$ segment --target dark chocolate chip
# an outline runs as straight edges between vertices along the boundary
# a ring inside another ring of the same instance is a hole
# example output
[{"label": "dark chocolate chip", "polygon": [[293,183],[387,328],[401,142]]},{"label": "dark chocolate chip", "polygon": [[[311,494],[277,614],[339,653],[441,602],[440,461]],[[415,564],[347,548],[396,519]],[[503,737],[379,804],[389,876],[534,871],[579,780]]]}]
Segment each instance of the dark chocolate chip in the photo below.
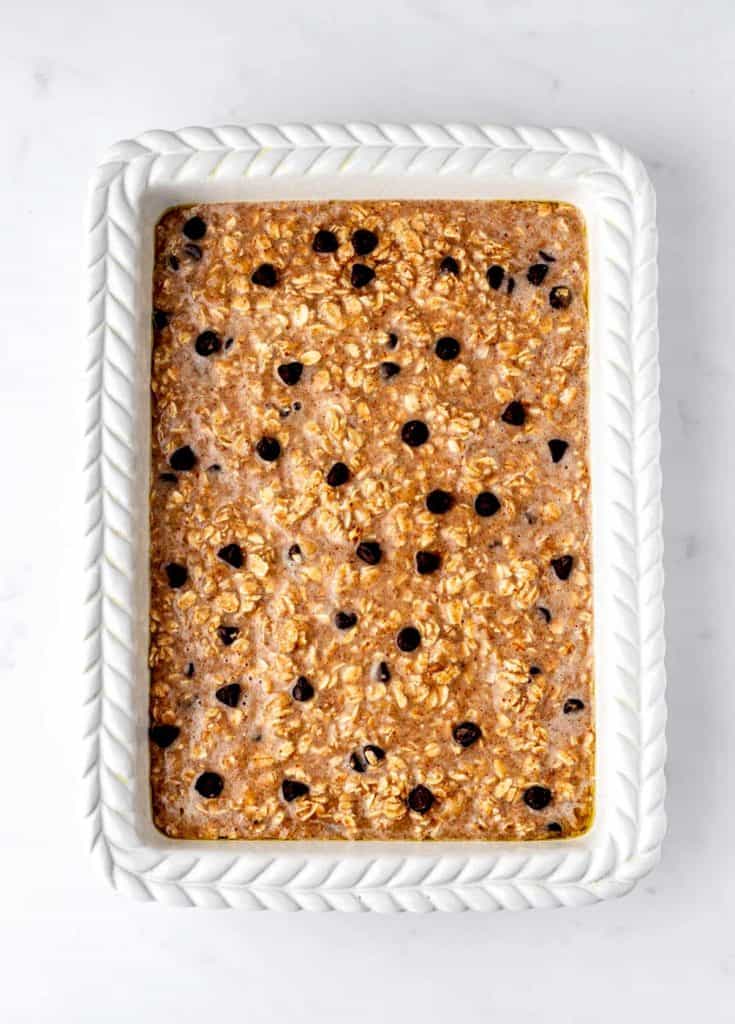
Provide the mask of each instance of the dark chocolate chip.
[{"label": "dark chocolate chip", "polygon": [[412,652],[418,648],[421,642],[421,636],[419,630],[413,626],[406,626],[401,629],[397,635],[396,639],[396,643],[398,647],[402,652],[407,653]]},{"label": "dark chocolate chip", "polygon": [[562,834],[562,827],[560,823],[556,822],[549,822],[546,827],[548,832],[556,834]]},{"label": "dark chocolate chip", "polygon": [[198,216],[193,216],[186,221],[181,229],[183,233],[189,240],[196,241],[202,239],[206,232],[207,226],[204,220]]},{"label": "dark chocolate chip", "polygon": [[388,683],[391,679],[391,672],[387,662],[382,661],[377,665],[376,676],[379,682]]},{"label": "dark chocolate chip", "polygon": [[548,263],[552,263],[556,261],[554,256],[551,255],[547,252],[543,250],[539,250],[539,256]]},{"label": "dark chocolate chip", "polygon": [[452,730],[452,735],[455,742],[464,748],[469,747],[479,740],[482,735],[481,728],[473,722],[465,721],[454,726]]},{"label": "dark chocolate chip", "polygon": [[548,272],[549,268],[547,264],[543,263],[539,263],[531,266],[527,273],[527,278],[530,283],[535,286],[538,286],[542,284]]},{"label": "dark chocolate chip", "polygon": [[508,295],[512,294],[515,288],[516,283],[514,277],[510,276],[507,281],[507,285],[506,290]]},{"label": "dark chocolate chip", "polygon": [[306,702],[311,700],[314,696],[315,691],[309,680],[304,676],[299,676],[291,691],[293,699],[299,702]]},{"label": "dark chocolate chip", "polygon": [[549,302],[552,308],[557,309],[566,309],[571,305],[572,299],[572,293],[570,287],[563,285],[553,287],[549,294]]},{"label": "dark chocolate chip", "polygon": [[357,622],[357,614],[353,612],[338,611],[335,615],[335,624],[338,629],[343,630],[348,630],[356,626]]},{"label": "dark chocolate chip", "polygon": [[168,257],[167,262],[169,268],[174,271],[178,271],[180,266],[179,258],[174,254],[170,254]]},{"label": "dark chocolate chip", "polygon": [[486,275],[489,286],[496,291],[501,287],[505,274],[504,268],[498,265],[493,265],[488,268]]},{"label": "dark chocolate chip", "polygon": [[184,676],[189,679],[194,677],[195,673],[195,667],[193,662],[189,662],[184,672]]},{"label": "dark chocolate chip", "polygon": [[154,310],[152,316],[153,327],[157,330],[161,330],[168,326],[170,319],[170,314],[161,310]]},{"label": "dark chocolate chip", "polygon": [[359,559],[368,565],[373,566],[378,564],[382,558],[382,551],[379,543],[375,541],[364,541],[359,543],[356,549],[356,554]]},{"label": "dark chocolate chip", "polygon": [[439,553],[430,551],[423,550],[417,552],[415,556],[415,563],[418,574],[423,575],[428,575],[438,570],[441,564],[441,557]]},{"label": "dark chocolate chip", "polygon": [[394,333],[389,333],[388,338],[386,342],[386,347],[392,350],[396,348],[398,344],[398,336]]},{"label": "dark chocolate chip", "polygon": [[571,573],[573,566],[573,557],[569,555],[565,555],[551,560],[551,564],[557,577],[561,580],[567,580]]},{"label": "dark chocolate chip", "polygon": [[289,386],[294,386],[300,381],[303,370],[303,363],[294,360],[293,362],[285,363],[278,366],[277,371],[278,375],[283,383]]},{"label": "dark chocolate chip", "polygon": [[159,480],[163,482],[170,483],[175,483],[179,480],[175,473],[167,472],[163,472],[159,474]]},{"label": "dark chocolate chip", "polygon": [[320,254],[329,254],[337,251],[339,244],[337,237],[332,231],[321,229],[315,234],[312,245],[313,251]]},{"label": "dark chocolate chip", "polygon": [[269,436],[264,436],[256,444],[255,449],[260,458],[266,462],[272,462],[276,460],[281,453],[281,445],[277,439]]},{"label": "dark chocolate chip", "polygon": [[585,706],[583,701],[577,698],[571,698],[566,700],[563,706],[563,710],[564,714],[572,714],[584,710]]},{"label": "dark chocolate chip", "polygon": [[281,789],[284,800],[289,803],[301,797],[308,795],[310,791],[310,787],[306,784],[298,780],[284,779],[282,783]]},{"label": "dark chocolate chip", "polygon": [[295,411],[300,411],[302,407],[301,403],[299,401],[295,401],[292,405],[292,409]]},{"label": "dark chocolate chip", "polygon": [[290,546],[288,550],[288,558],[292,561],[301,560],[302,555],[302,551],[299,544],[295,543]]},{"label": "dark chocolate chip", "polygon": [[529,668],[529,674],[532,676],[536,676],[542,674],[542,669],[539,667],[534,665]]},{"label": "dark chocolate chip", "polygon": [[208,771],[201,774],[197,779],[195,783],[195,788],[201,796],[208,799],[217,798],[222,792],[224,785],[224,781],[218,773]]},{"label": "dark chocolate chip", "polygon": [[541,606],[537,606],[537,610],[539,613],[545,620],[547,624],[551,622],[552,617],[550,612],[548,608]]},{"label": "dark chocolate chip", "polygon": [[408,793],[407,803],[410,810],[420,814],[425,814],[430,810],[435,801],[433,793],[424,785],[417,785]]},{"label": "dark chocolate chip", "polygon": [[455,276],[459,276],[460,272],[459,264],[456,259],[450,256],[446,256],[441,261],[439,265],[439,274],[449,274]]},{"label": "dark chocolate chip", "polygon": [[356,288],[362,288],[371,282],[375,277],[375,271],[370,267],[366,265],[357,263],[353,265],[351,269],[351,284]]},{"label": "dark chocolate chip", "polygon": [[512,401],[506,408],[502,414],[501,419],[506,423],[515,426],[520,426],[524,424],[525,420],[525,410],[523,404],[519,401]]},{"label": "dark chocolate chip", "polygon": [[177,563],[170,563],[165,566],[165,571],[168,579],[168,583],[171,588],[177,589],[183,586],[186,582],[188,578],[188,571],[186,567]]},{"label": "dark chocolate chip", "polygon": [[378,237],[374,232],[367,229],[358,229],[351,235],[351,240],[355,253],[360,256],[365,256],[372,252],[378,245]]},{"label": "dark chocolate chip", "polygon": [[454,505],[454,497],[448,492],[441,489],[433,489],[427,496],[425,502],[427,509],[433,514],[439,515],[444,514],[451,510]]},{"label": "dark chocolate chip", "polygon": [[191,259],[197,262],[201,260],[203,255],[201,247],[191,242],[183,245],[183,252]]},{"label": "dark chocolate chip", "polygon": [[455,359],[459,355],[460,349],[460,344],[458,340],[450,336],[446,336],[438,339],[435,346],[435,353],[440,360],[445,361],[450,361]]},{"label": "dark chocolate chip", "polygon": [[481,517],[490,517],[496,514],[500,508],[500,503],[497,497],[491,492],[484,491],[477,495],[474,502],[474,509],[477,515]]},{"label": "dark chocolate chip", "polygon": [[384,750],[375,744],[368,744],[363,747],[363,753],[369,767],[385,759],[386,755]]},{"label": "dark chocolate chip", "polygon": [[542,810],[550,804],[552,799],[552,793],[548,788],[538,785],[533,785],[526,789],[523,795],[523,799],[527,806],[533,810],[538,811]]},{"label": "dark chocolate chip", "polygon": [[207,472],[217,473],[221,471],[221,465],[217,463],[214,463],[207,467]]},{"label": "dark chocolate chip", "polygon": [[278,279],[278,275],[274,266],[269,263],[263,263],[255,270],[251,276],[251,281],[256,285],[268,288],[272,288],[276,286]]},{"label": "dark chocolate chip", "polygon": [[366,771],[367,765],[358,752],[353,752],[350,756],[349,761],[350,767],[355,771],[359,773],[363,773]]},{"label": "dark chocolate chip", "polygon": [[149,737],[159,748],[164,749],[168,748],[178,737],[180,733],[179,727],[167,724],[155,724],[149,730]]},{"label": "dark chocolate chip", "polygon": [[206,330],[197,337],[195,344],[195,350],[200,356],[207,357],[221,350],[221,340],[215,332],[210,330]]},{"label": "dark chocolate chip", "polygon": [[235,543],[231,543],[221,548],[218,552],[218,557],[233,568],[238,569],[242,567],[244,559],[242,550],[239,544]]},{"label": "dark chocolate chip", "polygon": [[380,373],[382,378],[386,380],[400,373],[401,368],[399,364],[389,361],[385,361],[380,364]]},{"label": "dark chocolate chip", "polygon": [[554,463],[558,463],[563,457],[568,447],[568,442],[560,439],[551,439],[548,443],[552,459]]},{"label": "dark chocolate chip", "polygon": [[231,337],[226,340],[224,344],[224,348],[225,350],[229,350],[232,346],[234,343],[234,338]]},{"label": "dark chocolate chip", "polygon": [[419,420],[410,420],[404,424],[401,430],[401,438],[405,444],[411,447],[417,447],[422,445],[429,439],[429,432],[428,428],[424,422]]},{"label": "dark chocolate chip", "polygon": [[239,634],[239,627],[220,625],[217,629],[217,634],[219,638],[224,646],[231,646],[237,638]]},{"label": "dark chocolate chip", "polygon": [[233,708],[237,706],[240,700],[242,689],[240,683],[233,683],[224,685],[216,690],[215,695],[218,701],[229,707]]},{"label": "dark chocolate chip", "polygon": [[179,448],[173,452],[169,459],[169,464],[171,468],[177,471],[188,471],[193,469],[197,462],[197,457],[190,446],[186,445]]},{"label": "dark chocolate chip", "polygon": [[343,485],[349,481],[351,473],[348,467],[342,462],[337,462],[331,467],[326,476],[326,481],[329,486],[335,488]]}]

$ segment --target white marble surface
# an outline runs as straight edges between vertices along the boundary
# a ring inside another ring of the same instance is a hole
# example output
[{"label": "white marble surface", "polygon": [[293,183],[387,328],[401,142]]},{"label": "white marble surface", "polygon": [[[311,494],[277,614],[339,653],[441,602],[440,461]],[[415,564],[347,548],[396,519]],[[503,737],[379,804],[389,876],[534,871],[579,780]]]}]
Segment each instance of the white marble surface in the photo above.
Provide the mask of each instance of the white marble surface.
[{"label": "white marble surface", "polygon": [[[735,11],[730,0],[615,0],[519,0],[515,3],[317,0],[102,3],[90,0],[11,0],[0,12],[0,233],[0,430],[5,480],[0,506],[0,663],[3,811],[0,815],[0,1021],[192,1021],[233,1015],[251,1021],[432,1021],[595,1022],[703,1019],[716,1024],[735,1018],[735,884],[732,871],[735,716],[732,523],[735,500],[732,418],[735,354],[732,332],[734,118]],[[150,128],[225,122],[344,119],[467,120],[573,125],[603,130],[635,150],[646,160],[659,194],[670,727],[670,830],[661,867],[625,900],[579,911],[395,918],[184,912],[128,902],[101,887],[82,848],[75,783],[78,773],[79,613],[73,590],[78,556],[81,329],[79,308],[81,211],[89,169],[109,142]]]}]

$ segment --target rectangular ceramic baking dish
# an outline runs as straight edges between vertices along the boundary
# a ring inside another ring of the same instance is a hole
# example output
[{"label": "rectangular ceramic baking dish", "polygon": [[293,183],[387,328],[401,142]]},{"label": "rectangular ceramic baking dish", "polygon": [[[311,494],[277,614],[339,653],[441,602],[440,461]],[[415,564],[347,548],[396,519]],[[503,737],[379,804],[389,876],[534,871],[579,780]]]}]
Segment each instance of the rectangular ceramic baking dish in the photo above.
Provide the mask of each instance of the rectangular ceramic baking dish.
[{"label": "rectangular ceramic baking dish", "polygon": [[[582,131],[462,125],[349,125],[198,128],[150,132],[115,146],[93,176],[89,210],[87,280],[88,306],[86,552],[87,589],[84,681],[86,817],[94,856],[113,886],[140,898],[182,905],[318,910],[480,910],[579,905],[623,894],[657,862],[664,830],[665,705],[659,431],[656,234],[654,193],[644,168],[632,154],[604,137]],[[595,820],[590,832],[573,839],[536,842],[371,842],[188,841],[167,839],[152,824],[148,770],[148,499],[150,432],[151,285],[154,225],[173,203],[391,198],[554,199],[577,204],[587,221],[590,265],[590,377],[597,744]]]}]

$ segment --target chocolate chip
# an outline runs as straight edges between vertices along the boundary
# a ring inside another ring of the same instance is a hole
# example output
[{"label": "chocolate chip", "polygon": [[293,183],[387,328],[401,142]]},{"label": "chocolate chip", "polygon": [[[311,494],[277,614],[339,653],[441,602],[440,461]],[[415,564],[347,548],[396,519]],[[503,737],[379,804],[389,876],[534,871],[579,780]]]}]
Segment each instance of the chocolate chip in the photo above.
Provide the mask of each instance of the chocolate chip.
[{"label": "chocolate chip", "polygon": [[194,677],[195,673],[195,667],[193,663],[189,662],[184,672],[184,676],[190,679]]},{"label": "chocolate chip", "polygon": [[438,553],[430,551],[423,550],[417,552],[415,556],[415,563],[418,574],[423,575],[429,575],[439,569],[441,562],[441,557]]},{"label": "chocolate chip", "polygon": [[281,445],[277,439],[269,436],[264,436],[256,444],[255,449],[260,458],[266,462],[272,462],[276,460],[281,453]]},{"label": "chocolate chip", "polygon": [[235,569],[241,568],[243,564],[243,553],[239,544],[235,543],[231,543],[219,549],[217,554],[220,559]]},{"label": "chocolate chip", "polygon": [[186,221],[181,229],[183,233],[189,240],[196,241],[202,239],[206,232],[207,226],[204,220],[198,216],[193,216]]},{"label": "chocolate chip", "polygon": [[410,420],[404,424],[401,430],[401,437],[404,443],[411,447],[417,447],[422,445],[429,439],[429,430],[425,423],[419,420]]},{"label": "chocolate chip", "polygon": [[215,697],[222,703],[227,706],[233,708],[239,704],[242,689],[240,683],[232,683],[224,685],[216,690]]},{"label": "chocolate chip", "polygon": [[298,780],[284,779],[281,786],[281,789],[284,800],[289,803],[301,797],[308,795],[310,791],[310,787],[306,784]]},{"label": "chocolate chip", "polygon": [[582,700],[575,698],[571,698],[566,700],[563,706],[563,710],[564,714],[572,714],[584,710],[585,706]]},{"label": "chocolate chip", "polygon": [[547,624],[551,622],[552,617],[550,611],[545,607],[541,606],[537,606],[537,610],[539,613],[545,620]]},{"label": "chocolate chip", "polygon": [[542,669],[539,667],[534,665],[529,668],[529,674],[532,676],[536,676],[542,674]]},{"label": "chocolate chip", "polygon": [[455,276],[459,276],[460,272],[460,268],[456,259],[450,256],[446,256],[441,261],[439,265],[439,274],[449,274]]},{"label": "chocolate chip", "polygon": [[175,483],[179,480],[175,473],[167,472],[163,472],[159,474],[159,480],[163,482],[170,483]]},{"label": "chocolate chip", "polygon": [[400,650],[405,653],[412,652],[418,648],[421,642],[421,636],[419,630],[413,626],[406,626],[401,629],[397,635],[396,640],[397,645]]},{"label": "chocolate chip", "polygon": [[300,411],[302,407],[301,403],[299,401],[295,401],[292,405],[292,409],[295,411]]},{"label": "chocolate chip", "polygon": [[197,262],[201,260],[203,253],[201,247],[193,243],[188,243],[183,246],[183,252],[193,260]]},{"label": "chocolate chip", "polygon": [[539,256],[548,263],[552,263],[556,261],[554,256],[551,255],[543,250],[539,250]]},{"label": "chocolate chip", "polygon": [[277,373],[283,383],[289,386],[294,386],[300,381],[303,370],[303,363],[296,361],[279,365],[277,369]]},{"label": "chocolate chip", "polygon": [[432,792],[424,785],[417,785],[408,794],[407,802],[409,809],[417,813],[422,814],[427,813],[435,802],[435,798]]},{"label": "chocolate chip", "polygon": [[520,426],[524,424],[525,420],[525,410],[523,404],[519,401],[512,401],[506,408],[502,414],[501,419],[506,423],[515,426]]},{"label": "chocolate chip", "polygon": [[545,263],[531,265],[527,273],[527,278],[530,283],[535,286],[538,286],[542,284],[548,272],[549,268]]},{"label": "chocolate chip", "polygon": [[505,274],[504,268],[498,265],[493,265],[488,268],[486,275],[489,286],[496,291],[501,287]]},{"label": "chocolate chip", "polygon": [[365,773],[367,765],[356,751],[350,755],[349,761],[350,767],[355,771],[359,773]]},{"label": "chocolate chip", "polygon": [[538,785],[533,785],[526,789],[523,795],[523,799],[527,806],[533,810],[538,811],[542,810],[549,805],[552,799],[552,793],[548,788]]},{"label": "chocolate chip", "polygon": [[351,240],[355,253],[360,256],[366,255],[372,252],[378,245],[378,237],[374,232],[367,229],[358,229],[351,235]]},{"label": "chocolate chip", "polygon": [[152,316],[153,327],[157,330],[161,330],[168,326],[170,319],[170,314],[161,310],[154,310]]},{"label": "chocolate chip", "polygon": [[237,638],[239,634],[239,627],[220,625],[216,631],[219,638],[224,646],[231,646]]},{"label": "chocolate chip", "polygon": [[381,561],[382,555],[382,551],[379,543],[375,541],[365,541],[358,544],[356,551],[357,557],[368,565],[372,566],[376,565]]},{"label": "chocolate chip", "polygon": [[506,290],[508,295],[512,294],[515,288],[516,283],[514,278],[511,276],[508,278]]},{"label": "chocolate chip", "polygon": [[572,294],[571,289],[567,286],[561,285],[552,288],[549,294],[549,302],[552,308],[557,309],[566,309],[571,305],[572,299]]},{"label": "chocolate chip", "polygon": [[556,822],[549,822],[546,827],[548,832],[556,834],[562,834],[562,827],[560,823]]},{"label": "chocolate chip", "polygon": [[380,364],[380,373],[382,378],[386,380],[400,373],[401,367],[396,362],[385,361]]},{"label": "chocolate chip", "polygon": [[454,726],[452,730],[452,735],[455,742],[464,748],[469,747],[479,740],[482,734],[480,727],[476,723],[465,721]]},{"label": "chocolate chip", "polygon": [[339,244],[337,237],[332,231],[321,229],[315,234],[312,245],[313,251],[320,254],[329,254],[337,251]]},{"label": "chocolate chip", "polygon": [[396,348],[398,344],[398,336],[394,333],[389,333],[388,338],[386,342],[386,347],[392,350]]},{"label": "chocolate chip", "polygon": [[565,555],[551,560],[551,564],[558,578],[563,581],[568,579],[571,573],[573,566],[573,557],[569,555]]},{"label": "chocolate chip", "polygon": [[251,280],[253,284],[268,288],[272,288],[276,286],[278,279],[277,271],[273,265],[269,263],[263,263],[255,270],[251,276]]},{"label": "chocolate chip", "polygon": [[357,617],[356,613],[352,612],[338,611],[335,615],[335,624],[338,629],[343,630],[348,630],[354,627],[357,623]]},{"label": "chocolate chip", "polygon": [[366,265],[357,263],[353,265],[351,269],[351,284],[356,288],[362,288],[371,282],[375,277],[375,271],[370,267]]},{"label": "chocolate chip", "polygon": [[168,257],[167,262],[169,268],[174,271],[178,271],[180,266],[179,258],[174,254],[170,254]]},{"label": "chocolate chip", "polygon": [[444,514],[451,510],[454,505],[454,497],[448,492],[441,489],[434,489],[426,497],[425,502],[427,509],[433,514],[439,515]]},{"label": "chocolate chip", "polygon": [[568,442],[560,439],[551,439],[548,443],[552,459],[554,463],[558,463],[563,457],[568,447]]},{"label": "chocolate chip", "polygon": [[224,781],[218,773],[208,771],[201,774],[195,782],[195,788],[201,796],[208,799],[217,798],[222,792],[224,785]]},{"label": "chocolate chip", "polygon": [[296,543],[290,546],[288,550],[288,558],[292,561],[302,561],[302,551],[300,545]]},{"label": "chocolate chip", "polygon": [[217,463],[214,463],[207,467],[207,472],[217,473],[221,471],[221,465]]},{"label": "chocolate chip", "polygon": [[363,753],[368,764],[368,766],[372,766],[384,760],[386,756],[385,751],[375,744],[368,744],[363,747]]},{"label": "chocolate chip", "polygon": [[306,702],[311,700],[314,696],[314,688],[306,676],[299,676],[291,691],[293,699],[299,702]]},{"label": "chocolate chip", "polygon": [[155,724],[149,730],[149,737],[159,748],[164,749],[168,748],[178,737],[180,733],[179,727],[168,724]]},{"label": "chocolate chip", "polygon": [[491,492],[484,491],[477,495],[474,502],[474,509],[477,515],[481,517],[490,517],[496,514],[500,508],[500,503],[497,497]]},{"label": "chocolate chip", "polygon": [[197,462],[197,457],[190,446],[186,445],[179,448],[173,452],[169,459],[169,464],[171,468],[177,471],[188,471],[194,468]]},{"label": "chocolate chip", "polygon": [[210,330],[206,330],[197,337],[195,344],[195,350],[200,356],[207,357],[221,350],[221,341],[217,334]]},{"label": "chocolate chip", "polygon": [[165,566],[165,570],[168,580],[169,586],[174,589],[178,589],[184,585],[188,578],[188,571],[186,567],[177,563],[170,563]]},{"label": "chocolate chip", "polygon": [[440,360],[445,361],[454,360],[459,355],[460,349],[460,344],[458,340],[450,336],[446,336],[438,339],[435,346],[435,353]]},{"label": "chocolate chip", "polygon": [[377,680],[384,683],[388,683],[391,679],[391,672],[387,662],[381,661],[377,667],[376,674]]},{"label": "chocolate chip", "polygon": [[349,481],[351,473],[348,467],[342,462],[337,462],[331,467],[326,476],[326,481],[329,486],[335,488],[343,485]]}]

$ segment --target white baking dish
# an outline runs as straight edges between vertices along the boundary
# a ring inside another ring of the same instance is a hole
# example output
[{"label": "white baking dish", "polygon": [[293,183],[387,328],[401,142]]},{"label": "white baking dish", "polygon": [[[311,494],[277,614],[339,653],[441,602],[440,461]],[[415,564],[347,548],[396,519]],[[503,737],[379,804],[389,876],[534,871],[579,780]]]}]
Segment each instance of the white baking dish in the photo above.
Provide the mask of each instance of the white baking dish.
[{"label": "white baking dish", "polygon": [[[91,191],[88,247],[87,500],[87,622],[84,688],[87,815],[94,854],[112,885],[139,897],[177,904],[282,909],[399,910],[528,908],[587,903],[623,894],[656,863],[664,830],[665,721],[656,284],[655,196],[643,167],[631,154],[603,137],[584,132],[460,125],[358,126],[233,127],[151,132],[116,146],[95,173]],[[531,843],[200,842],[167,839],[152,825],[148,772],[148,526],[150,322],[154,224],[168,205],[188,202],[389,197],[558,199],[577,204],[587,220],[590,247],[591,405],[597,752],[596,813],[592,830],[579,838]]]}]

